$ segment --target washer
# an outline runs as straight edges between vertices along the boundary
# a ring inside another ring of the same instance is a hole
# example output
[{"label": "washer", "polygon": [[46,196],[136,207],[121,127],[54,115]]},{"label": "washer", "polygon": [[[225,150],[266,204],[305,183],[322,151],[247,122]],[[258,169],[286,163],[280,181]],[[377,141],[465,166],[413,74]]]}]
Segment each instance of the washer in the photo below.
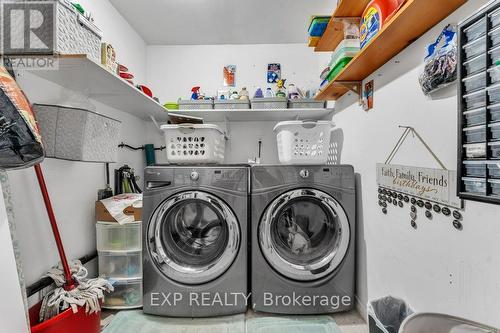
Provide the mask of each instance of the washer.
[{"label": "washer", "polygon": [[249,195],[249,168],[245,166],[154,166],[145,169],[145,185],[143,208],[144,261],[143,268],[144,312],[149,314],[178,317],[205,317],[245,313],[248,299],[247,280],[247,215]]},{"label": "washer", "polygon": [[352,166],[254,166],[251,173],[252,240],[251,283],[253,310],[281,314],[317,314],[347,311],[354,308],[355,272],[355,179]]}]

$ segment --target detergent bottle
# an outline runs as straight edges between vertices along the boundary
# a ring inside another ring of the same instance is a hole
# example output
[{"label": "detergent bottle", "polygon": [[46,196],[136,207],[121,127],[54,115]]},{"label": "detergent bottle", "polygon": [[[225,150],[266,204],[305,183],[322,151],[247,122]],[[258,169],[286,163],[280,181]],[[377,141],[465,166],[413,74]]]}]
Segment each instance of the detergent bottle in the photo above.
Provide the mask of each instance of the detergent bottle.
[{"label": "detergent bottle", "polygon": [[383,27],[388,20],[398,9],[404,2],[406,0],[372,0],[367,6],[362,16],[360,31],[361,48],[364,48],[378,33]]}]

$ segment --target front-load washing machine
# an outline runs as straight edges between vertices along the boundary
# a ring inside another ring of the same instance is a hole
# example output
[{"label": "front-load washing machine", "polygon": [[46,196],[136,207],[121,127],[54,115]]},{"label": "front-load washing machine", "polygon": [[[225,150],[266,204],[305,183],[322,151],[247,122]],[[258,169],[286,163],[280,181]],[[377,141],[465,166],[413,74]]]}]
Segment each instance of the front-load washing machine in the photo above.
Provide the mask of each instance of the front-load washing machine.
[{"label": "front-load washing machine", "polygon": [[349,166],[281,166],[256,166],[251,169],[252,245],[251,273],[252,307],[257,311],[285,314],[310,314],[331,313],[350,310],[354,307],[355,274],[355,180],[353,168]]},{"label": "front-load washing machine", "polygon": [[145,188],[143,200],[143,212],[144,258],[143,268],[144,312],[149,314],[178,317],[204,317],[226,315],[245,312],[249,295],[247,288],[247,219],[249,184],[249,168],[245,166],[154,166],[145,168]]}]

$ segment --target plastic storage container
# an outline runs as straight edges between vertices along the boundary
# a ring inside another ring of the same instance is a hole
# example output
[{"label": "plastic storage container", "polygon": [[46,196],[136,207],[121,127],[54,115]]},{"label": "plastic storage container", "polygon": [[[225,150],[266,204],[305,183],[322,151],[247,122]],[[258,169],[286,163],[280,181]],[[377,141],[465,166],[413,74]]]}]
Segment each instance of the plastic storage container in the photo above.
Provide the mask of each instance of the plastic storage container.
[{"label": "plastic storage container", "polygon": [[115,279],[110,279],[110,280],[114,287],[114,291],[106,295],[103,307],[109,309],[127,309],[138,308],[142,306],[142,300],[143,296],[142,287],[142,279],[125,280]]},{"label": "plastic storage container", "polygon": [[486,123],[486,108],[482,108],[476,109],[464,112],[463,114],[464,114],[466,125],[468,127],[484,124]]},{"label": "plastic storage container", "polygon": [[486,40],[486,36],[477,39],[463,46],[466,55],[466,59],[471,59],[485,52],[486,52],[487,45]]},{"label": "plastic storage container", "polygon": [[462,179],[463,183],[464,181],[465,191],[470,193],[483,194],[483,196],[486,192],[486,179],[481,178],[463,177]]},{"label": "plastic storage container", "polygon": [[[465,152],[466,157],[470,159],[476,159],[485,158],[486,156],[486,143],[479,143],[475,144],[467,144],[463,145]],[[500,151],[499,149],[499,153],[500,155]],[[500,145],[499,148],[500,150]]]},{"label": "plastic storage container", "polygon": [[96,225],[97,235],[97,250],[109,252],[112,251],[138,251],[142,250],[142,226],[141,222],[134,222],[121,225],[117,223],[98,222]]},{"label": "plastic storage container", "polygon": [[477,108],[484,107],[486,104],[486,90],[481,90],[476,92],[465,95],[464,96],[465,101],[467,110],[475,109]]},{"label": "plastic storage container", "polygon": [[213,109],[213,101],[211,100],[180,100],[178,104],[179,104],[179,109],[182,110],[203,109]]},{"label": "plastic storage container", "polygon": [[102,275],[107,278],[127,279],[134,278],[142,278],[142,252],[98,252],[99,271],[99,275]]},{"label": "plastic storage container", "polygon": [[498,84],[488,87],[488,92],[490,100],[491,103],[493,104],[500,103],[500,84]]},{"label": "plastic storage container", "polygon": [[500,142],[492,142],[488,144],[490,150],[491,158],[496,159],[500,159]]},{"label": "plastic storage container", "polygon": [[487,64],[486,59],[483,55],[479,55],[479,56],[465,62],[464,63],[465,71],[467,76],[486,70],[486,68]]},{"label": "plastic storage container", "polygon": [[493,105],[487,106],[490,113],[490,117],[492,122],[500,121],[500,104],[497,104]]},{"label": "plastic storage container", "polygon": [[491,133],[491,138],[494,140],[500,140],[500,123],[494,123],[489,125]]},{"label": "plastic storage container", "polygon": [[250,109],[250,104],[249,100],[237,100],[232,99],[228,100],[218,100],[214,101],[214,109],[219,109],[217,110],[224,109],[233,109],[231,110],[240,109]]},{"label": "plastic storage container", "polygon": [[305,99],[290,99],[289,102],[289,108],[294,109],[298,108],[301,109],[316,109],[325,108],[325,103],[324,101],[320,101],[313,99],[307,99],[303,98]]},{"label": "plastic storage container", "polygon": [[486,176],[487,166],[486,161],[464,161],[463,164],[464,164],[465,172],[466,176],[471,177],[478,177],[485,178]]},{"label": "plastic storage container", "polygon": [[486,141],[486,126],[484,125],[480,125],[478,126],[477,126],[465,128],[463,130],[465,134],[467,143],[473,143],[482,142]]},{"label": "plastic storage container", "polygon": [[500,67],[498,66],[494,66],[489,69],[488,70],[489,75],[491,80],[491,83],[494,84],[500,82]]},{"label": "plastic storage container", "polygon": [[285,121],[277,124],[273,129],[277,134],[277,141],[279,160],[281,164],[303,164],[316,165],[327,164],[330,141],[331,131],[334,125],[331,121]]},{"label": "plastic storage container", "polygon": [[486,34],[486,17],[485,17],[480,20],[472,25],[463,30],[464,33],[466,38],[466,42],[471,42]]},{"label": "plastic storage container", "polygon": [[498,65],[498,63],[500,60],[500,46],[497,46],[497,47],[488,51],[491,61],[493,65]]},{"label": "plastic storage container", "polygon": [[500,161],[496,162],[489,162],[487,163],[489,172],[489,176],[495,178],[500,178]]},{"label": "plastic storage container", "polygon": [[499,9],[488,15],[490,20],[491,24],[492,27],[496,27],[500,25],[500,9]]},{"label": "plastic storage container", "polygon": [[465,93],[469,93],[482,89],[486,88],[486,72],[481,72],[467,77],[462,80],[465,88]]},{"label": "plastic storage container", "polygon": [[491,179],[488,181],[489,183],[491,191],[491,194],[494,196],[500,196],[500,180],[495,179]]},{"label": "plastic storage container", "polygon": [[224,161],[225,149],[225,137],[224,133],[218,126],[210,124],[182,124],[178,125],[162,125],[160,128],[164,131],[166,143],[167,159],[169,163],[221,163]]},{"label": "plastic storage container", "polygon": [[287,109],[288,105],[288,99],[277,97],[271,97],[269,98],[255,98],[251,99],[251,108],[254,109]]},{"label": "plastic storage container", "polygon": [[498,27],[488,33],[489,36],[491,40],[492,44],[492,46],[496,46],[500,44],[500,27]]}]

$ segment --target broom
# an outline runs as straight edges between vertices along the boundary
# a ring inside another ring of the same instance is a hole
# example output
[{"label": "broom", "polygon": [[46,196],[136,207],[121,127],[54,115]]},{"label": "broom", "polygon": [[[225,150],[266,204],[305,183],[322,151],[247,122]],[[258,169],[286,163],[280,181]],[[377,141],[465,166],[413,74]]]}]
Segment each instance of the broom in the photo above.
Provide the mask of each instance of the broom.
[{"label": "broom", "polygon": [[[71,306],[74,314],[78,311],[78,306],[85,306],[86,313],[94,313],[100,311],[100,302],[104,297],[104,291],[109,292],[113,290],[112,286],[107,280],[100,278],[86,280],[87,272],[80,262],[76,261],[73,263],[73,267],[70,268],[67,259],[48,192],[44,177],[40,165],[36,164],[34,167],[41,192],[49,219],[59,255],[61,261],[59,265],[51,269],[47,275],[53,279],[57,287],[44,297],[40,311],[40,322],[47,320],[57,315]],[[73,269],[74,275],[72,273]]]}]

